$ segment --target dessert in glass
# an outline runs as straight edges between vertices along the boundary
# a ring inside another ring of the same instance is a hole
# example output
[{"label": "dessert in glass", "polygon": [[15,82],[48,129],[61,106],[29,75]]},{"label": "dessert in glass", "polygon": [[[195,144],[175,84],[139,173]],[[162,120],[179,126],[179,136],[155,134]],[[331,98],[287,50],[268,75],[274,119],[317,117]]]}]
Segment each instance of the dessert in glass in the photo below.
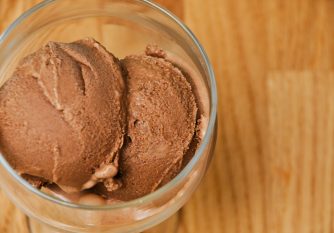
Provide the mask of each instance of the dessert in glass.
[{"label": "dessert in glass", "polygon": [[197,187],[209,164],[212,155],[216,137],[216,107],[217,103],[216,88],[213,71],[204,50],[190,30],[171,13],[150,1],[122,0],[79,1],[58,0],[43,2],[26,12],[9,27],[0,38],[0,175],[1,187],[13,202],[30,217],[32,232],[139,232],[163,221],[183,206]]}]

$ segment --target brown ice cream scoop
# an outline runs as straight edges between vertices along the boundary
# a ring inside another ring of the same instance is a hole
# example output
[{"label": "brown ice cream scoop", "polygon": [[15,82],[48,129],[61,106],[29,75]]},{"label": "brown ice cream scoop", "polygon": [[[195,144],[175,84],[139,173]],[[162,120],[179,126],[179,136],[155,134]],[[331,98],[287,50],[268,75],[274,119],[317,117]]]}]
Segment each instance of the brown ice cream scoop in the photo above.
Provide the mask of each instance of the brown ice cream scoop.
[{"label": "brown ice cream scoop", "polygon": [[65,192],[74,192],[89,188],[97,182],[112,183],[112,178],[118,171],[118,153],[123,144],[126,122],[126,111],[124,103],[125,87],[119,61],[101,45],[93,39],[85,39],[70,43],[57,43],[51,42],[36,52],[26,57],[17,68],[12,78],[8,80],[0,90],[0,148],[8,162],[21,174],[59,185]]},{"label": "brown ice cream scoop", "polygon": [[179,173],[182,167],[183,158],[187,151],[195,133],[196,123],[197,108],[194,96],[190,85],[180,70],[170,62],[163,58],[166,55],[159,50],[154,50],[148,49],[145,55],[135,55],[129,56],[121,61],[125,71],[127,72],[126,79],[128,87],[128,112],[127,143],[123,151],[120,156],[120,178],[122,182],[121,188],[109,194],[110,197],[122,200],[129,200],[143,196],[152,192],[163,185],[168,182]]}]

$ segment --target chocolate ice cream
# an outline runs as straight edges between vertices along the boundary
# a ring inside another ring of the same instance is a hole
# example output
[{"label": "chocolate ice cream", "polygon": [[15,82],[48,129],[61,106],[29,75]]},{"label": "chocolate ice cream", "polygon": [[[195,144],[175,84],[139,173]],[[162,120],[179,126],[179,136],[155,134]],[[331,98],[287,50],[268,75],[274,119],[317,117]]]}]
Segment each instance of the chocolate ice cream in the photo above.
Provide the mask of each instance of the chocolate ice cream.
[{"label": "chocolate ice cream", "polygon": [[84,39],[69,44],[51,42],[36,52],[23,59],[12,77],[0,90],[0,148],[7,160],[23,177],[36,186],[44,186],[52,188],[57,193],[57,186],[67,193],[79,193],[84,190],[85,197],[91,192],[112,200],[128,201],[149,194],[170,181],[179,173],[195,152],[200,140],[199,131],[200,115],[198,101],[190,81],[191,77],[172,62],[168,60],[165,52],[157,47],[149,46],[144,54],[127,56],[120,62],[100,44],[92,39]]},{"label": "chocolate ice cream", "polygon": [[92,39],[85,39],[68,44],[51,42],[36,52],[23,59],[17,68],[12,78],[8,80],[0,90],[0,148],[9,163],[21,174],[25,174],[50,183],[55,183],[67,192],[77,192],[92,187],[98,182],[106,182],[110,190],[113,183],[112,178],[118,171],[118,153],[123,144],[126,121],[124,98],[125,88],[119,61],[101,45]]},{"label": "chocolate ice cream", "polygon": [[[159,53],[153,53],[150,49],[147,53],[153,56],[143,55],[134,55],[126,57],[122,62],[123,67],[127,73],[126,77],[128,88],[128,114],[127,143],[120,158],[120,168],[122,184],[121,188],[111,194],[112,197],[123,200],[129,200],[143,196],[155,190],[179,173],[182,163],[184,155],[188,149],[195,132],[197,108],[194,96],[192,92],[191,87],[179,69],[175,67],[172,63],[164,59],[163,54]],[[153,57],[155,55],[160,57]]]}]

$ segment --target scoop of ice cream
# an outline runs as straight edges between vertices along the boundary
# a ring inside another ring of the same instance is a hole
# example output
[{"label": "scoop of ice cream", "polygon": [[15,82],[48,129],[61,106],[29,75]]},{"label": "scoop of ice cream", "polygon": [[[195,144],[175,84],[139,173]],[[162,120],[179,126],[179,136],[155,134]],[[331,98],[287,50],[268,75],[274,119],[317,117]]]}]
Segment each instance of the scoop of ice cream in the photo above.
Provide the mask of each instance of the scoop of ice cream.
[{"label": "scoop of ice cream", "polygon": [[127,143],[120,157],[120,178],[122,182],[121,188],[109,194],[110,197],[122,200],[129,200],[140,197],[152,192],[175,177],[181,170],[183,158],[187,151],[194,135],[196,126],[196,122],[197,108],[194,96],[190,85],[180,70],[170,62],[163,58],[165,53],[155,48],[154,50],[150,49],[146,50],[147,55],[135,55],[126,57],[122,62],[124,69],[127,73],[128,97],[128,108]]},{"label": "scoop of ice cream", "polygon": [[123,144],[126,122],[126,111],[124,102],[125,86],[119,61],[101,45],[93,39],[85,39],[70,43],[57,43],[51,42],[36,52],[24,58],[12,76],[0,90],[0,148],[8,162],[21,174],[38,179],[59,185],[62,189],[68,192],[73,192],[89,188],[99,182],[114,184],[112,177],[118,173],[118,153]]}]

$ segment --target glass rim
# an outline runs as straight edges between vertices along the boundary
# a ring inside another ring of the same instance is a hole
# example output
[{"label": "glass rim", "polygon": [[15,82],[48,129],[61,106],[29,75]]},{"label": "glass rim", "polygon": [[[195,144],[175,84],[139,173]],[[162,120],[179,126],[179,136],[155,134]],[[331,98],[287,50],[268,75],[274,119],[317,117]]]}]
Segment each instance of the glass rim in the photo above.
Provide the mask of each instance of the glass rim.
[{"label": "glass rim", "polygon": [[[215,77],[212,66],[204,49],[198,40],[189,28],[176,16],[168,10],[156,3],[152,2],[149,0],[132,0],[135,2],[146,5],[146,6],[163,14],[173,21],[183,30],[196,46],[200,53],[203,59],[209,75],[211,89],[210,94],[211,103],[210,104],[210,115],[208,125],[203,139],[193,157],[177,176],[175,177],[169,182],[157,190],[144,196],[130,201],[104,205],[91,205],[77,204],[69,201],[63,200],[45,193],[35,188],[19,175],[9,164],[0,152],[0,164],[8,171],[10,175],[31,192],[44,199],[63,206],[76,209],[93,210],[113,210],[139,206],[157,199],[167,192],[172,188],[177,185],[191,172],[193,168],[201,158],[205,148],[208,144],[210,140],[210,136],[213,134],[216,120],[217,108],[217,94]],[[5,30],[0,36],[0,46],[7,36],[12,32],[14,28],[22,22],[28,17],[34,13],[42,9],[50,4],[60,0],[44,0],[44,1],[34,6],[22,14],[12,23]]]}]

